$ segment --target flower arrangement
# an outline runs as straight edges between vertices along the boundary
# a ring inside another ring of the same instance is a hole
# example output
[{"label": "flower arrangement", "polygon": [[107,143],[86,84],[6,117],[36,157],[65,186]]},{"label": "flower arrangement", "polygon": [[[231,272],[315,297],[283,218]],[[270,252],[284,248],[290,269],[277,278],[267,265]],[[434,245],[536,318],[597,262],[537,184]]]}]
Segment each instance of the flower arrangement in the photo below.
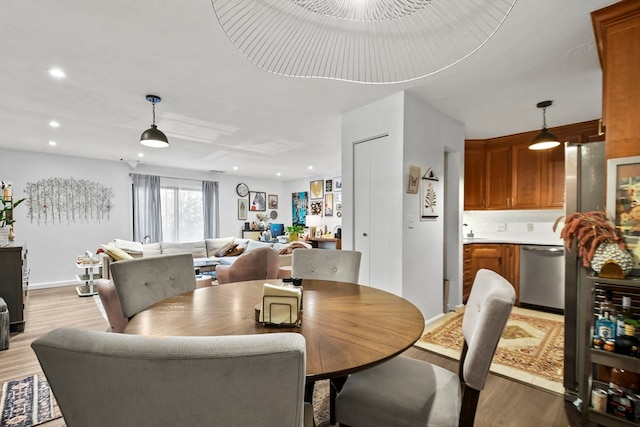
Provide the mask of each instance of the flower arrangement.
[{"label": "flower arrangement", "polygon": [[263,222],[268,222],[270,218],[268,217],[270,216],[265,213],[266,214],[257,213],[256,216],[257,220]]},{"label": "flower arrangement", "polygon": [[10,182],[0,181],[0,188],[3,193],[2,202],[0,205],[0,228],[6,227],[12,225],[15,221],[12,216],[11,213],[16,207],[26,200],[26,197],[13,202],[11,194],[12,185]]},{"label": "flower arrangement", "polygon": [[[625,242],[618,233],[613,223],[604,211],[591,211],[589,212],[577,212],[567,215],[560,236],[564,241],[566,248],[571,250],[575,242],[577,254],[582,260],[583,265],[588,268],[592,267],[592,262],[600,246],[609,245],[613,245],[625,252],[626,246]],[[553,226],[553,231],[555,232],[559,223],[564,217],[559,217],[555,222]]]}]

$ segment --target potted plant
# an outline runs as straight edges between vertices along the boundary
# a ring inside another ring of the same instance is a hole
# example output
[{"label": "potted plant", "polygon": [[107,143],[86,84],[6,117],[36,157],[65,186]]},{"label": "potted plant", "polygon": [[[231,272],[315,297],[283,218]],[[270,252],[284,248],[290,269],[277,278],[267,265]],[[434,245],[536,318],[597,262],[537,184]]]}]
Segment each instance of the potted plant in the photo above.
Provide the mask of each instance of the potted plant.
[{"label": "potted plant", "polygon": [[[577,212],[567,215],[560,236],[564,241],[567,249],[572,250],[575,242],[577,254],[581,259],[584,267],[591,268],[603,277],[622,278],[633,268],[633,256],[626,249],[626,244],[618,233],[614,224],[604,211],[592,211],[590,212]],[[563,217],[559,217],[554,223],[553,230],[556,231],[558,225]]]},{"label": "potted plant", "polygon": [[289,236],[289,240],[290,242],[299,240],[299,235],[304,232],[304,228],[303,226],[298,224],[295,224],[291,226],[287,226],[286,229],[285,229]]},{"label": "potted plant", "polygon": [[11,200],[6,200],[3,198],[0,207],[0,246],[5,246],[8,244],[10,231],[10,227],[15,221],[12,214],[13,209],[19,205],[27,199],[23,198],[14,202]]}]

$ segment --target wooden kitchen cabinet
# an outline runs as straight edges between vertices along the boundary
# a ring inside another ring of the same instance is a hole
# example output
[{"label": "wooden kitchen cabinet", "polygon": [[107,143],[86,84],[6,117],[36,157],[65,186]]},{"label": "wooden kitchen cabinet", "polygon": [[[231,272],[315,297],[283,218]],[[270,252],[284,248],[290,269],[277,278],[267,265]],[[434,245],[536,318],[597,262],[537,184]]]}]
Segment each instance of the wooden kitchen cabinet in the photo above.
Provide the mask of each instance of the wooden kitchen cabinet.
[{"label": "wooden kitchen cabinet", "polygon": [[479,210],[485,208],[485,198],[484,194],[485,182],[485,142],[469,140],[465,142],[464,184],[464,210]]},{"label": "wooden kitchen cabinet", "polygon": [[[530,132],[482,140],[465,140],[464,210],[560,209],[564,206],[565,164],[564,152],[565,148],[563,144],[553,149],[538,151],[528,150],[529,143],[540,130]],[[583,144],[596,141],[603,141],[605,138],[598,120],[557,127],[549,129],[563,141],[572,144]]]},{"label": "wooden kitchen cabinet", "polygon": [[511,146],[500,144],[498,145],[488,144],[486,150],[485,197],[486,201],[485,205],[485,209],[509,209],[509,199],[511,195]]},{"label": "wooden kitchen cabinet", "polygon": [[463,303],[467,302],[476,274],[479,269],[486,269],[494,271],[507,279],[513,285],[516,292],[516,301],[519,300],[518,284],[519,268],[519,246],[512,244],[487,244],[473,243],[471,244],[465,244],[463,250]]},{"label": "wooden kitchen cabinet", "polygon": [[640,155],[640,145],[639,141],[640,129],[640,82],[638,76],[640,72],[640,0],[625,0],[591,13],[601,66],[603,71],[603,120],[607,130],[605,153],[607,159]]}]

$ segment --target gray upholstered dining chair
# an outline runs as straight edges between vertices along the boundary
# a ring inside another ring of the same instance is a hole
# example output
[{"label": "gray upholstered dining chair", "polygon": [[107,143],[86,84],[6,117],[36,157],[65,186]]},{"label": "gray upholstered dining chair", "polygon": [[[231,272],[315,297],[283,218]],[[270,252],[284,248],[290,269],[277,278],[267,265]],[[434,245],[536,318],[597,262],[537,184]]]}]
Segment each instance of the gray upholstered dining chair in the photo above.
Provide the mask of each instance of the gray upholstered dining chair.
[{"label": "gray upholstered dining chair", "polygon": [[155,303],[167,298],[196,289],[196,281],[192,255],[188,253],[181,254],[139,258],[119,261],[111,264],[110,269],[111,275],[124,316],[129,318]]},{"label": "gray upholstered dining chair", "polygon": [[150,338],[141,336],[82,330],[73,328],[58,328],[36,339],[32,345],[61,410],[66,425],[70,427],[155,426],[286,426],[297,427],[313,425],[312,412],[303,400],[306,370],[306,350],[304,336],[294,333],[277,333],[235,336]]},{"label": "gray upholstered dining chair", "polygon": [[295,249],[292,253],[292,277],[307,279],[314,279],[329,280],[356,283],[358,283],[361,258],[361,253],[357,251],[345,250],[317,249]]},{"label": "gray upholstered dining chair", "polygon": [[[292,271],[291,276],[296,278],[326,280],[354,283],[358,283],[361,258],[361,252],[357,251],[347,250],[315,249],[301,249],[299,248],[292,251]],[[330,394],[329,398],[330,420],[331,425],[335,423],[335,402],[337,391],[346,379],[346,377],[337,377],[330,380]]]},{"label": "gray upholstered dining chair", "polygon": [[356,427],[419,426],[473,426],[480,392],[484,386],[495,350],[510,314],[515,300],[515,291],[508,281],[493,271],[482,269],[477,272],[465,310],[462,326],[464,340],[458,374],[432,364],[408,357],[399,356],[377,366],[351,375],[338,395],[336,402],[336,416],[341,425]]}]

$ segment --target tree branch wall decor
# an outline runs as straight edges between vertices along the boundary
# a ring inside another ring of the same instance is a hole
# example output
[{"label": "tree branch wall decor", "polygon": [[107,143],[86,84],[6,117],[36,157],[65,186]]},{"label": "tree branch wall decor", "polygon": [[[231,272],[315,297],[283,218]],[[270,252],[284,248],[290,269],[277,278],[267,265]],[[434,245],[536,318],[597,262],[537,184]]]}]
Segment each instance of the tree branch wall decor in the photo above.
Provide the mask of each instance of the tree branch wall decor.
[{"label": "tree branch wall decor", "polygon": [[34,183],[28,182],[24,191],[28,194],[28,216],[32,223],[42,224],[55,223],[92,222],[108,221],[113,207],[112,200],[114,196],[114,192],[112,188],[105,187],[99,183],[86,180],[77,180],[73,178],[47,178]]}]

